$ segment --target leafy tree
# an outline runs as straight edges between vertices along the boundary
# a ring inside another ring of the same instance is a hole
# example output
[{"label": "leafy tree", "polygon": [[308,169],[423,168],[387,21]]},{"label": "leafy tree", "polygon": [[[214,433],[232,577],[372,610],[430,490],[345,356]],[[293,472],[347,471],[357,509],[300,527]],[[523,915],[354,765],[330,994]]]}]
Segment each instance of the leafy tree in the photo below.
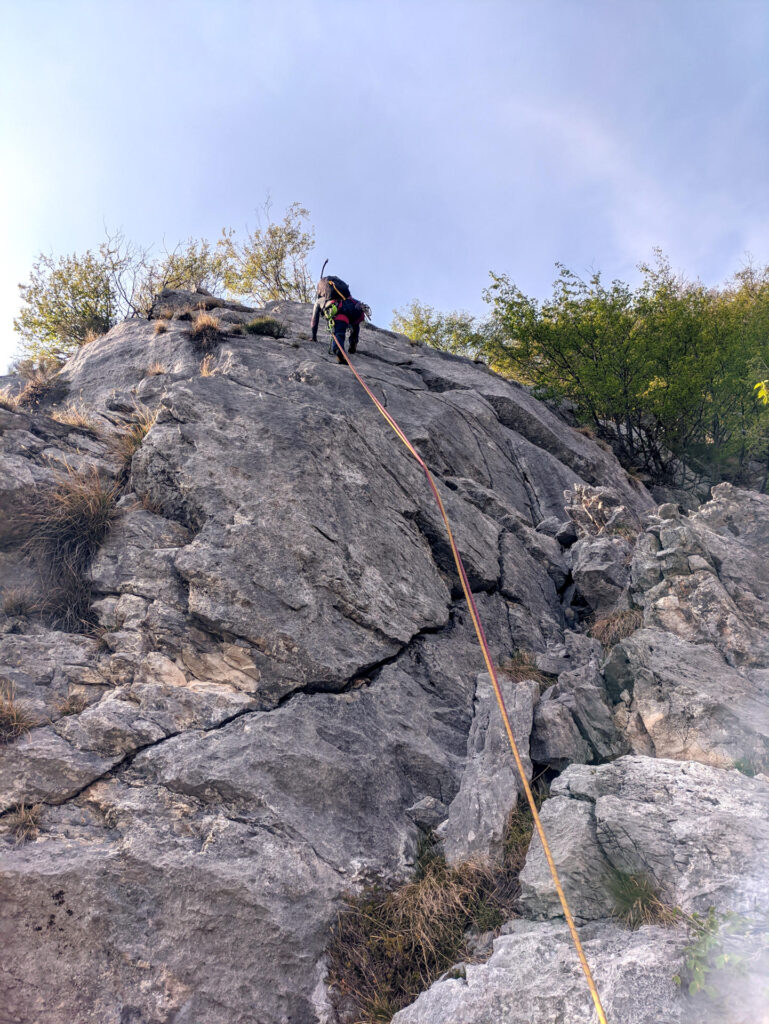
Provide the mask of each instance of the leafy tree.
[{"label": "leafy tree", "polygon": [[757,360],[769,326],[769,276],[766,271],[743,271],[722,289],[711,289],[673,274],[669,262],[658,251],[655,265],[642,266],[643,282],[635,291],[619,280],[605,286],[599,273],[584,281],[561,265],[551,299],[541,303],[524,295],[505,275],[493,275],[487,294],[498,330],[491,333],[484,352],[493,368],[531,384],[542,394],[571,398],[585,419],[612,436],[631,462],[641,463],[657,481],[671,481],[680,457],[712,479],[725,475],[740,480],[752,459],[767,457],[767,416],[750,394],[749,386],[756,378]]},{"label": "leafy tree", "polygon": [[73,254],[56,259],[50,255],[41,254],[33,265],[28,283],[19,286],[24,306],[14,323],[15,330],[21,335],[25,354],[34,359],[51,356],[61,359],[94,334],[104,333],[115,322],[118,306],[107,269],[98,254],[88,251],[81,255]]},{"label": "leafy tree", "polygon": [[52,357],[60,361],[94,335],[102,334],[127,316],[147,316],[155,295],[164,288],[208,291],[246,297],[260,304],[273,299],[311,300],[315,288],[306,263],[314,244],[314,229],[303,226],[310,213],[298,203],[292,203],[278,224],[269,219],[269,200],[263,209],[269,221],[239,241],[232,229],[225,229],[217,242],[192,238],[157,257],[126,239],[122,232],[108,233],[96,250],[58,258],[41,254],[33,265],[28,282],[19,286],[24,306],[13,325],[22,338],[21,357],[35,360]]},{"label": "leafy tree", "polygon": [[260,304],[273,300],[311,301],[314,293],[314,282],[307,266],[307,259],[315,244],[314,228],[305,229],[304,222],[309,216],[308,210],[299,203],[292,203],[278,224],[270,219],[270,200],[263,206],[267,224],[247,233],[243,241],[239,242],[232,230],[224,230],[217,246],[223,258],[224,284],[230,293],[251,297]]},{"label": "leafy tree", "polygon": [[228,256],[219,245],[204,239],[188,238],[185,243],[180,243],[171,251],[166,251],[163,256],[145,264],[135,294],[137,312],[141,315],[148,313],[155,295],[166,288],[196,291],[203,289],[214,294],[221,294],[225,289],[225,280],[228,270]]},{"label": "leafy tree", "polygon": [[456,311],[443,313],[428,305],[414,300],[402,310],[394,310],[391,328],[416,342],[429,345],[440,350],[472,358],[476,358],[488,344],[489,321],[482,321],[465,311]]}]

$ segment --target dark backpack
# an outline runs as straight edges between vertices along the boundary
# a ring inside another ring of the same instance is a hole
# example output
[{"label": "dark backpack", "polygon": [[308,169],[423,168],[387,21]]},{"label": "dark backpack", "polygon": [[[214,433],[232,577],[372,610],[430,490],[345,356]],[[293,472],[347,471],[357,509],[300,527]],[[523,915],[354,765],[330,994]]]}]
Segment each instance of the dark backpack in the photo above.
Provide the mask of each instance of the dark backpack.
[{"label": "dark backpack", "polygon": [[348,285],[341,278],[334,276],[329,276],[320,279],[317,288],[317,296],[323,304],[328,301],[335,301],[340,302],[351,297],[351,293]]}]

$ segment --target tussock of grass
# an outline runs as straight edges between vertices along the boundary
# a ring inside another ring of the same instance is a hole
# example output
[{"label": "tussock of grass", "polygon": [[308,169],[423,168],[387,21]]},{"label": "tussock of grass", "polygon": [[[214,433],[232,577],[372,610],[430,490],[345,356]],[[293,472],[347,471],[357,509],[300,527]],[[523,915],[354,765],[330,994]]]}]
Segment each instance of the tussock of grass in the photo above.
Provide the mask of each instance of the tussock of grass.
[{"label": "tussock of grass", "polygon": [[16,701],[14,686],[6,680],[0,683],[0,745],[8,744],[28,732],[35,725],[37,720],[28,710],[24,703]]},{"label": "tussock of grass", "polygon": [[36,602],[34,596],[26,590],[8,589],[3,593],[2,604],[4,614],[13,617],[27,616],[36,610]]},{"label": "tussock of grass", "polygon": [[130,472],[131,460],[157,419],[158,411],[153,411],[144,406],[137,406],[134,416],[125,429],[112,437],[111,444],[113,450],[121,462],[121,474],[124,480]]},{"label": "tussock of grass", "polygon": [[88,700],[83,694],[77,693],[69,694],[57,703],[56,710],[61,716],[68,716],[81,713],[88,705]]},{"label": "tussock of grass", "polygon": [[515,682],[520,682],[526,680],[533,680],[541,686],[549,686],[552,680],[543,672],[536,667],[535,657],[533,653],[519,649],[509,658],[505,658],[500,661],[499,667],[502,672]]},{"label": "tussock of grass", "polygon": [[59,367],[57,363],[42,363],[35,367],[24,366],[25,384],[16,399],[17,406],[26,407],[36,409],[42,404],[57,401],[64,397],[67,389],[66,385],[59,377]]},{"label": "tussock of grass", "polygon": [[15,411],[18,405],[18,397],[12,393],[10,386],[0,389],[0,407],[10,411]]},{"label": "tussock of grass", "polygon": [[285,328],[281,322],[273,318],[267,317],[255,319],[244,325],[247,333],[280,338],[285,337],[287,333]]},{"label": "tussock of grass", "polygon": [[503,865],[497,869],[471,862],[452,869],[429,842],[422,844],[413,880],[397,888],[372,887],[360,896],[349,898],[334,927],[329,951],[329,984],[359,1009],[357,1020],[369,1024],[387,1021],[455,963],[469,957],[468,932],[478,933],[496,929],[513,915],[513,906],[520,892],[518,878],[531,837],[533,825],[530,811],[519,804],[511,815],[506,834]]},{"label": "tussock of grass", "polygon": [[94,434],[98,432],[97,427],[94,421],[87,413],[84,408],[73,403],[68,403],[63,409],[55,410],[51,413],[51,418],[58,422],[78,429],[82,429]]},{"label": "tussock of grass", "polygon": [[609,875],[607,883],[613,902],[612,916],[631,929],[650,924],[671,925],[677,923],[681,917],[681,912],[665,903],[653,881],[643,873],[633,874],[620,871],[614,871]]},{"label": "tussock of grass", "polygon": [[145,372],[145,377],[162,375],[167,372],[165,365],[158,361],[151,363]]},{"label": "tussock of grass", "polygon": [[208,313],[202,312],[197,315],[189,332],[189,336],[198,352],[204,355],[215,351],[226,333],[219,321]]},{"label": "tussock of grass", "polygon": [[209,377],[214,375],[214,356],[210,353],[204,357],[200,365],[200,375],[203,377]]},{"label": "tussock of grass", "polygon": [[153,330],[155,335],[159,335],[168,332],[168,326],[166,322],[162,319],[155,322]]},{"label": "tussock of grass", "polygon": [[4,819],[15,838],[18,845],[35,839],[39,832],[40,818],[42,804],[27,805],[23,801],[12,811],[7,814]]},{"label": "tussock of grass", "polygon": [[590,628],[590,635],[598,640],[604,647],[611,647],[641,628],[644,620],[643,613],[639,608],[614,612],[596,619]]},{"label": "tussock of grass", "polygon": [[78,631],[89,621],[90,589],[86,576],[90,563],[116,515],[115,505],[120,489],[118,484],[102,481],[96,468],[80,472],[71,469],[60,474],[52,486],[41,488],[28,498],[26,506],[19,510],[17,517],[20,530],[25,537],[25,549],[49,569],[50,583],[47,597],[41,608],[60,628]]}]

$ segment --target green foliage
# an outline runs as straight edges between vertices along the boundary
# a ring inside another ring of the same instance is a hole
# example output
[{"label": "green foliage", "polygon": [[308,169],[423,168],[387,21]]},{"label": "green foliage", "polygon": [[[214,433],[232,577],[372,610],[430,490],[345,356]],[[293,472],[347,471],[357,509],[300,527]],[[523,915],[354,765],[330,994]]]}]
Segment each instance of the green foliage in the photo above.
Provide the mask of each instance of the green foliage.
[{"label": "green foliage", "polygon": [[217,295],[223,289],[227,270],[227,257],[218,244],[214,245],[206,239],[189,238],[185,243],[180,243],[173,251],[169,252],[152,266],[149,284],[152,296],[163,288],[168,288],[195,291],[203,289]]},{"label": "green foliage", "polygon": [[305,229],[304,222],[309,216],[308,210],[296,201],[289,206],[282,220],[277,223],[270,219],[269,199],[263,208],[267,223],[247,233],[243,240],[239,242],[233,230],[225,230],[217,245],[224,261],[224,285],[231,293],[250,297],[260,305],[273,300],[313,301],[314,283],[307,266],[307,259],[315,245],[314,228]]},{"label": "green foliage", "polygon": [[678,455],[712,479],[726,476],[739,481],[751,459],[766,460],[769,413],[750,394],[769,331],[769,269],[742,271],[722,289],[710,289],[675,275],[666,259],[658,252],[655,266],[642,266],[643,281],[636,290],[617,280],[606,286],[597,272],[586,282],[561,265],[552,298],[542,303],[523,294],[505,275],[492,275],[493,283],[486,293],[497,327],[482,350],[494,369],[533,385],[542,395],[572,399],[583,418],[600,430],[609,427],[629,461],[638,463],[657,480],[671,481]]},{"label": "green foliage", "polygon": [[413,300],[404,310],[394,310],[391,325],[393,330],[405,335],[416,344],[426,344],[437,349],[459,355],[475,358],[483,351],[488,342],[491,326],[489,321],[481,321],[467,312],[459,311],[443,313],[432,307]]},{"label": "green foliage", "polygon": [[274,318],[264,317],[251,321],[244,326],[247,333],[258,335],[269,336],[275,338],[281,338],[286,336],[286,330],[283,324]]},{"label": "green foliage", "polygon": [[19,286],[23,307],[13,326],[21,336],[22,356],[36,360],[47,356],[62,361],[81,345],[108,330],[126,316],[147,316],[155,295],[164,288],[207,291],[246,297],[260,304],[275,299],[311,301],[315,289],[306,261],[314,246],[314,229],[304,227],[310,213],[298,203],[291,204],[279,223],[269,219],[269,200],[264,208],[266,223],[239,240],[232,229],[224,229],[218,242],[191,238],[157,257],[126,239],[121,232],[108,234],[97,250],[58,258],[41,254],[33,265],[28,282]]},{"label": "green foliage", "polygon": [[[753,930],[753,922],[741,915],[730,911],[720,915],[712,905],[704,916],[694,912],[688,918],[691,940],[684,952],[683,970],[672,979],[678,984],[686,987],[690,995],[703,992],[711,998],[718,997],[718,991],[714,983],[714,973],[725,969],[744,974],[748,960],[740,948],[741,942],[729,942],[731,936],[744,937]],[[767,941],[765,933],[759,932],[756,937],[759,945],[758,954],[765,950]]]},{"label": "green foliage", "polygon": [[117,306],[106,267],[98,254],[88,251],[81,255],[72,254],[58,259],[41,254],[32,266],[28,283],[19,287],[24,306],[14,322],[14,328],[22,336],[25,353],[35,359],[45,356],[65,357],[86,340],[90,333],[103,333],[111,327],[117,314]]}]

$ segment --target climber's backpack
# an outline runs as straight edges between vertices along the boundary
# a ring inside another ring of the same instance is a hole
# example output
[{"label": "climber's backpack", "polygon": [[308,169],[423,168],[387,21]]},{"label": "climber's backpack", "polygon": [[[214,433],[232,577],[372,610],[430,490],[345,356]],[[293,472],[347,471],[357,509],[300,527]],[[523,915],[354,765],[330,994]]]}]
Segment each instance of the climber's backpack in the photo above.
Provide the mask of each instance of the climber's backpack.
[{"label": "climber's backpack", "polygon": [[342,301],[351,297],[351,293],[348,285],[341,278],[334,276],[328,276],[321,279],[318,283],[317,292],[318,299],[323,303],[330,301]]}]

